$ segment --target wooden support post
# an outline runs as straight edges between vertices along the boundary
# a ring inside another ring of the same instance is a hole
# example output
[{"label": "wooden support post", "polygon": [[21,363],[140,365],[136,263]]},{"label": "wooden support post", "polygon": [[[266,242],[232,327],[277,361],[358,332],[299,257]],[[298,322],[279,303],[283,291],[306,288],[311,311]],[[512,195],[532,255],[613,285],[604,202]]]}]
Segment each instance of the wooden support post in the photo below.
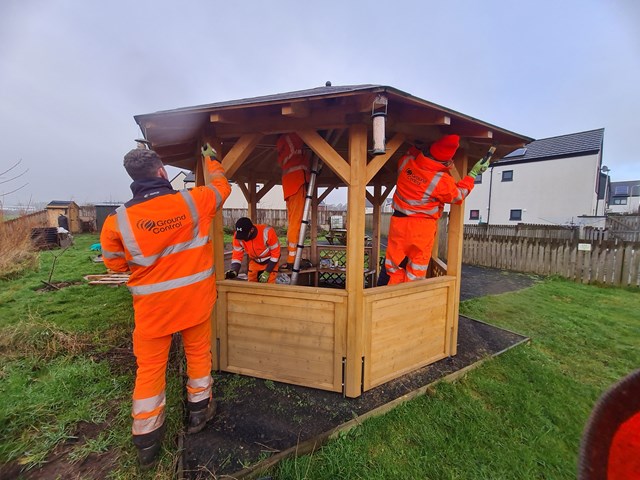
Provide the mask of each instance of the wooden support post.
[{"label": "wooden support post", "polygon": [[257,189],[256,182],[252,179],[249,183],[249,188],[248,211],[248,216],[254,224],[257,223],[257,196],[256,187]]},{"label": "wooden support post", "polygon": [[[447,275],[455,276],[456,278],[452,309],[453,320],[450,333],[449,346],[449,355],[454,356],[457,352],[458,321],[459,311],[460,291],[463,245],[464,223],[464,202],[459,205],[451,205],[448,230],[447,255]],[[468,157],[465,151],[464,154],[456,159],[456,166],[459,172],[467,172]]]},{"label": "wooden support post", "polygon": [[[216,214],[211,225],[209,234],[213,245],[213,252],[215,272],[217,273],[216,280],[224,278],[224,241],[222,208],[220,208]],[[218,301],[211,314],[211,341],[212,363],[212,369],[215,370],[219,369],[217,345],[218,331],[219,331],[217,319],[219,316],[217,309]],[[196,185],[203,185],[209,183],[210,180],[204,167],[204,157],[198,162],[196,174]],[[222,145],[218,140],[209,138],[205,140],[218,152],[222,152]]]},{"label": "wooden support post", "polygon": [[347,226],[347,250],[346,290],[348,294],[347,307],[347,359],[345,375],[345,394],[349,397],[359,397],[362,392],[362,361],[364,353],[364,334],[363,330],[364,320],[364,253],[365,213],[367,146],[367,130],[365,125],[355,125],[349,128],[349,172]]},{"label": "wooden support post", "polygon": [[317,252],[317,248],[318,218],[318,204],[319,206],[317,191],[317,183],[312,193],[311,214],[309,227],[310,229],[309,233],[311,242],[310,249],[310,259],[313,265],[318,265],[319,260]]},{"label": "wooden support post", "polygon": [[380,273],[379,268],[380,242],[381,230],[380,226],[381,216],[381,206],[383,201],[382,196],[382,186],[379,184],[374,185],[373,202],[373,208],[372,221],[373,225],[372,238],[372,249],[370,261],[370,268],[374,268],[375,270],[374,282],[377,282]]}]

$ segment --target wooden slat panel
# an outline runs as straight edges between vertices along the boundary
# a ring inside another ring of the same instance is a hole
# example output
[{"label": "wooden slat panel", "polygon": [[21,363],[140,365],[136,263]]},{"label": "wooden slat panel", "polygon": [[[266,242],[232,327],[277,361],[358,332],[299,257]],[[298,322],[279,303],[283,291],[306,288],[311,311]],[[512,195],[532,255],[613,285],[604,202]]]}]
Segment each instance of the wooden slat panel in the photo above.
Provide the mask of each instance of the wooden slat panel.
[{"label": "wooden slat panel", "polygon": [[447,356],[454,326],[451,316],[453,309],[449,302],[455,294],[455,279],[450,276],[419,282],[422,289],[414,288],[396,289],[391,296],[388,291],[365,295],[365,371],[364,386],[368,389]]},{"label": "wooden slat panel", "polygon": [[267,336],[269,342],[279,345],[293,345],[291,346],[299,345],[308,348],[318,349],[320,351],[328,351],[333,352],[334,348],[334,335],[325,335],[327,334],[314,335],[306,333],[286,332],[265,328],[253,328],[234,324],[228,325],[228,332],[229,338],[241,338],[258,342],[263,342]]},{"label": "wooden slat panel", "polygon": [[302,324],[311,322],[324,324],[328,326],[332,326],[334,316],[332,303],[323,309],[319,309],[306,307],[272,304],[256,303],[249,301],[242,303],[232,300],[228,310],[229,312],[244,315],[249,318],[258,319],[262,321],[268,320],[272,318],[277,319],[283,322],[295,320]]}]

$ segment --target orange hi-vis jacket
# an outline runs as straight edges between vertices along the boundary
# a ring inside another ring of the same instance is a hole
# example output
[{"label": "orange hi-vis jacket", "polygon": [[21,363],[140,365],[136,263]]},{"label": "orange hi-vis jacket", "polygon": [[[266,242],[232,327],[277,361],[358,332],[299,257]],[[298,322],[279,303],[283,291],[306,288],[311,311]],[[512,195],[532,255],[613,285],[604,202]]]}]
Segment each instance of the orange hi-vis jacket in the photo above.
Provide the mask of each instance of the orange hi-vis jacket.
[{"label": "orange hi-vis jacket", "polygon": [[101,234],[101,246],[106,267],[119,272],[131,270],[128,286],[133,298],[136,334],[149,338],[155,338],[171,334],[209,320],[216,296],[212,245],[209,236],[210,225],[215,214],[222,206],[231,191],[222,166],[218,161],[206,160],[206,167],[211,177],[210,184],[189,190],[174,191],[165,179],[149,179],[152,185],[155,180],[159,187],[134,198],[106,219]]},{"label": "orange hi-vis jacket", "polygon": [[282,183],[284,198],[286,199],[297,192],[301,186],[308,182],[309,169],[309,161],[303,153],[304,143],[300,137],[294,133],[289,133],[280,136],[277,141],[276,146],[278,154],[278,162],[282,170]]},{"label": "orange hi-vis jacket", "polygon": [[270,226],[263,224],[255,224],[254,226],[257,230],[257,234],[252,240],[238,240],[234,233],[233,241],[232,264],[241,264],[245,251],[250,260],[261,265],[267,265],[268,261],[278,262],[280,255],[280,247],[279,240],[274,229]]},{"label": "orange hi-vis jacket", "polygon": [[411,147],[406,155],[401,158],[398,163],[398,173],[396,189],[392,204],[395,211],[408,216],[438,219],[441,215],[445,203],[460,204],[468,195],[474,187],[474,179],[468,175],[456,183],[445,165],[425,156],[416,147]]}]

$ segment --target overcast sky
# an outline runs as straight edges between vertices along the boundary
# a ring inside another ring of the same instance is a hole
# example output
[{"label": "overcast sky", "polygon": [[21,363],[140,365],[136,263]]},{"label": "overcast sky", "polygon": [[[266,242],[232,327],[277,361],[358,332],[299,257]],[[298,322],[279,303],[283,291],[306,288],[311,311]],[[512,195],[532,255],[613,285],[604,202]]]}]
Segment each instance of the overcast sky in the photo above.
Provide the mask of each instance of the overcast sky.
[{"label": "overcast sky", "polygon": [[[122,167],[122,158],[141,134],[132,116],[155,111],[317,87],[329,80],[335,85],[370,84],[389,85],[416,96],[532,138],[543,138],[605,127],[603,163],[610,167],[613,181],[640,179],[640,156],[637,152],[640,124],[640,0],[511,0],[321,1],[122,1],[0,0],[0,173],[21,160],[19,165],[0,179],[0,198],[7,206],[69,198],[81,203],[128,200],[130,180]],[[29,184],[14,194],[6,194],[25,183]]]}]

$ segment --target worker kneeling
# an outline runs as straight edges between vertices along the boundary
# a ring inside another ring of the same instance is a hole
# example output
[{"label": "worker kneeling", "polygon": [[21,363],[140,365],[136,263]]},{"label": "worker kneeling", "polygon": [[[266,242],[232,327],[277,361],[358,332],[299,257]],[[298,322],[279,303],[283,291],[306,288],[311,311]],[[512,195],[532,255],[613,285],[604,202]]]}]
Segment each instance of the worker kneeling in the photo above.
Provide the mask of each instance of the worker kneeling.
[{"label": "worker kneeling", "polygon": [[225,279],[232,279],[237,277],[240,270],[243,257],[246,252],[249,258],[248,273],[248,282],[275,283],[277,275],[277,267],[280,256],[280,244],[274,228],[264,224],[253,224],[249,218],[243,217],[236,222],[233,240],[233,249],[231,267],[225,274]]}]

